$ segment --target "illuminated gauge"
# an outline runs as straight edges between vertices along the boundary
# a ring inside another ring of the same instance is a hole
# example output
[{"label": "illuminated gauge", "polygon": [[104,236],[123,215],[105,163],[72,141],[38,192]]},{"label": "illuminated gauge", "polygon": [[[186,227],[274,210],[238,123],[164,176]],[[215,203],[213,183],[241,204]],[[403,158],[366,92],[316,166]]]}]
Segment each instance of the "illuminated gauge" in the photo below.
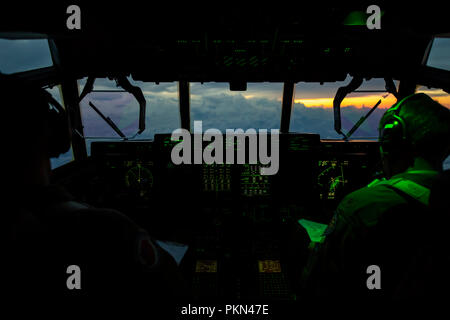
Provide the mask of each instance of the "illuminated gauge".
[{"label": "illuminated gauge", "polygon": [[347,163],[338,163],[335,161],[319,161],[319,167],[321,171],[318,176],[318,185],[321,189],[321,198],[334,199],[336,195],[341,189],[348,182],[344,174],[344,165],[347,165]]},{"label": "illuminated gauge", "polygon": [[138,192],[141,197],[149,193],[153,186],[153,177],[152,173],[148,168],[144,167],[140,163],[130,169],[126,172],[125,179],[125,185],[134,191]]}]

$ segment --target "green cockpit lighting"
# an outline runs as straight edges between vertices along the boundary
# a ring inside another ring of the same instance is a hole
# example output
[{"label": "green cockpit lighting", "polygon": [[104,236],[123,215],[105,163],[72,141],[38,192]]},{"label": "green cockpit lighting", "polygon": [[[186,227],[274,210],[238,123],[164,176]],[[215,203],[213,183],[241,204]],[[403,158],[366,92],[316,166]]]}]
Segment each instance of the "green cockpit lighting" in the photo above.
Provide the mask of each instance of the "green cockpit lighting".
[{"label": "green cockpit lighting", "polygon": [[362,11],[351,11],[344,20],[343,23],[344,25],[353,26],[364,26],[366,25],[367,15]]},{"label": "green cockpit lighting", "polygon": [[[343,25],[350,26],[366,26],[367,22],[367,20],[370,15],[363,11],[351,11],[346,17],[343,22]],[[382,15],[383,17],[384,13],[382,10],[380,13],[381,17]]]},{"label": "green cockpit lighting", "polygon": [[304,228],[305,228],[310,238],[311,242],[321,243],[323,242],[325,238],[324,233],[327,228],[327,226],[328,225],[319,223],[304,219],[301,219],[297,222]]}]

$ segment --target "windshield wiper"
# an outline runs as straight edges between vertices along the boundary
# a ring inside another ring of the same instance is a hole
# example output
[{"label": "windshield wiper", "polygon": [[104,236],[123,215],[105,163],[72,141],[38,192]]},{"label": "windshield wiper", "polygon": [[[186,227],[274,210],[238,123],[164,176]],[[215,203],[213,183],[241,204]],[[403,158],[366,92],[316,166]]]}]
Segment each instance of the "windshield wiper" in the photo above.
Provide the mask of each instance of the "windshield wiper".
[{"label": "windshield wiper", "polygon": [[125,135],[123,133],[117,126],[113,121],[111,118],[104,116],[102,112],[91,102],[89,102],[89,106],[93,108],[106,123],[115,131],[118,135],[126,140],[127,139]]},{"label": "windshield wiper", "polygon": [[379,105],[381,104],[382,100],[380,99],[369,111],[366,115],[361,117],[356,124],[352,127],[348,133],[347,133],[346,137],[348,140],[351,136],[364,122]]},{"label": "windshield wiper", "polygon": [[348,85],[338,88],[335,96],[333,101],[334,121],[334,125],[335,131],[339,134],[343,135],[344,139],[347,140],[348,138],[346,134],[342,131],[341,122],[341,112],[340,107],[341,103],[348,94],[354,91],[359,88],[363,81],[362,77],[354,76]]},{"label": "windshield wiper", "polygon": [[[385,82],[385,90],[357,90],[361,85],[363,81],[362,77],[354,76],[348,85],[338,88],[333,103],[334,119],[334,123],[335,131],[339,134],[343,135],[344,140],[348,140],[353,133],[357,130],[379,105],[382,100],[380,99],[371,110],[356,123],[347,134],[342,131],[341,122],[341,111],[340,107],[341,103],[348,94],[352,92],[386,92],[392,94],[397,98],[398,94],[394,83],[392,78],[384,78]],[[383,99],[387,97],[386,94]]]},{"label": "windshield wiper", "polygon": [[[139,127],[137,132],[131,139],[142,133],[145,129],[146,105],[146,100],[144,95],[141,89],[137,86],[132,85],[129,81],[125,76],[119,76],[108,79],[114,79],[118,87],[122,87],[126,91],[133,95],[139,104]],[[95,91],[99,92],[99,90],[94,90],[94,83],[96,79],[94,76],[89,76],[79,98],[80,102],[88,94]],[[104,117],[101,113],[95,106],[91,105],[98,114],[122,137],[125,138],[121,132],[117,127],[112,121],[111,119]],[[103,92],[117,92],[117,90],[106,90]]]}]

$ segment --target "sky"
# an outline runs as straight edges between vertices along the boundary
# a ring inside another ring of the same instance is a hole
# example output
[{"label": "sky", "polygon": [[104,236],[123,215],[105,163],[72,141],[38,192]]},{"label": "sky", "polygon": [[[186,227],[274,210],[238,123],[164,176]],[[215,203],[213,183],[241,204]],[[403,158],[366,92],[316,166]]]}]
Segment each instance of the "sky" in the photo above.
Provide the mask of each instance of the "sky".
[{"label": "sky", "polygon": [[[221,130],[241,128],[268,129],[279,129],[281,117],[281,103],[283,83],[249,83],[247,91],[241,92],[230,92],[228,83],[190,83],[191,99],[191,129],[195,120],[202,121],[203,129],[214,128]],[[321,85],[314,83],[300,83],[296,84],[295,102],[291,116],[290,131],[296,132],[319,133],[322,138],[342,138],[335,132],[332,102],[337,88],[348,83],[349,77],[345,81]],[[133,136],[138,130],[138,102],[128,93],[90,93],[80,104],[86,137],[118,137],[112,130],[88,105],[89,100],[112,119],[127,136]],[[147,102],[146,131],[138,138],[152,138],[155,133],[169,133],[180,127],[177,82],[157,84],[129,80],[142,89]],[[382,103],[368,119],[354,134],[355,138],[378,137],[377,127],[379,120],[387,108],[395,102],[395,98],[385,93],[356,93],[351,95],[342,102],[342,126],[345,132],[349,131],[356,122],[369,111],[376,102],[381,99]],[[384,79],[373,79],[363,84],[361,89],[371,90],[384,88]],[[106,79],[97,79],[95,89],[110,90],[115,89],[115,83]],[[438,99],[448,98],[447,93],[427,89],[426,91]],[[80,90],[84,85],[86,79],[81,79]]]},{"label": "sky", "polygon": [[[190,83],[191,117],[191,129],[193,120],[203,120],[203,129],[216,128],[220,130],[241,128],[270,129],[279,129],[281,116],[282,83],[249,83],[247,91],[241,92],[230,92],[228,83]],[[322,138],[341,138],[333,129],[332,101],[338,87],[348,84],[351,77],[347,77],[344,81],[324,84],[300,82],[296,84],[294,104],[291,116],[290,131],[296,132],[319,133]],[[95,104],[105,115],[110,117],[127,136],[133,136],[138,130],[138,103],[130,93],[91,93],[81,101],[81,110],[85,137],[118,137],[112,130],[88,105],[89,100]],[[178,88],[176,82],[159,84],[134,81],[130,78],[132,83],[141,87],[147,102],[146,130],[139,138],[153,138],[155,133],[170,133],[181,126],[178,105]],[[10,73],[52,65],[46,39],[34,40],[8,40],[0,39],[0,72]],[[361,128],[355,132],[354,137],[377,137],[377,123],[385,110],[395,102],[395,97],[382,93],[352,93],[342,103],[342,128],[347,132],[360,117],[366,114],[380,98],[382,103]],[[450,70],[450,38],[434,41],[427,65]],[[419,88],[418,92],[424,92],[450,109],[450,96],[441,90],[425,88]],[[384,82],[381,78],[363,82],[359,90],[371,90],[384,89]],[[106,79],[97,79],[95,89],[106,90],[116,89],[114,82]],[[55,88],[50,90],[56,98],[60,99],[59,90]],[[79,83],[81,92],[86,79],[81,79]],[[65,161],[73,155],[69,153],[61,157]]]}]

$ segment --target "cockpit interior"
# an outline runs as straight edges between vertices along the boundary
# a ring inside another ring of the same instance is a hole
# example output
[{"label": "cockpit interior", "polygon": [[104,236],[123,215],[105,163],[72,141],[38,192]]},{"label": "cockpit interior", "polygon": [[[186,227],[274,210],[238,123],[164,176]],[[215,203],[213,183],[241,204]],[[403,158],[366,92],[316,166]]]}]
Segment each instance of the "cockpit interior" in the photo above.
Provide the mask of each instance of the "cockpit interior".
[{"label": "cockpit interior", "polygon": [[[197,301],[208,299],[230,299],[295,300],[303,294],[299,280],[307,259],[312,230],[328,225],[340,200],[351,192],[363,187],[382,174],[378,141],[377,121],[388,107],[400,99],[420,90],[434,94],[445,107],[450,108],[449,33],[448,17],[438,10],[414,5],[381,4],[381,25],[369,28],[367,6],[336,5],[327,7],[285,5],[246,9],[223,3],[221,8],[206,11],[177,3],[173,9],[111,3],[107,7],[85,2],[80,4],[81,20],[79,28],[68,29],[67,5],[64,1],[47,6],[33,4],[0,20],[0,47],[10,48],[15,56],[13,43],[43,41],[50,56],[49,65],[16,72],[6,53],[0,53],[0,71],[15,74],[46,89],[61,101],[69,116],[72,132],[71,153],[52,160],[52,183],[63,186],[78,200],[96,207],[116,209],[135,221],[173,255],[188,285],[189,297]],[[268,165],[261,156],[250,162],[255,154],[261,155],[261,135],[261,129],[267,129],[267,142],[276,139],[277,149],[271,148],[273,166],[274,152],[279,151],[276,174],[264,175],[260,171]],[[233,151],[233,160],[240,156],[245,161],[204,161],[209,147],[211,157]],[[186,143],[183,156],[191,163],[174,164],[173,149],[181,143]],[[201,135],[210,128],[209,123],[219,124],[214,141],[222,140],[214,146]],[[226,134],[226,129],[247,131],[242,144]],[[184,140],[172,137],[175,129],[185,129]],[[445,65],[433,64],[437,47]],[[198,131],[193,127],[196,120],[203,120],[203,128]],[[267,107],[263,98],[276,90]],[[165,125],[165,118],[170,113],[173,125]],[[193,160],[197,153],[204,156],[200,163]],[[319,93],[321,88],[330,93],[326,98]],[[246,103],[254,103],[254,109],[245,110]],[[265,120],[251,122],[253,116]],[[318,94],[308,89],[313,85]],[[251,127],[257,133],[248,134]]]}]

